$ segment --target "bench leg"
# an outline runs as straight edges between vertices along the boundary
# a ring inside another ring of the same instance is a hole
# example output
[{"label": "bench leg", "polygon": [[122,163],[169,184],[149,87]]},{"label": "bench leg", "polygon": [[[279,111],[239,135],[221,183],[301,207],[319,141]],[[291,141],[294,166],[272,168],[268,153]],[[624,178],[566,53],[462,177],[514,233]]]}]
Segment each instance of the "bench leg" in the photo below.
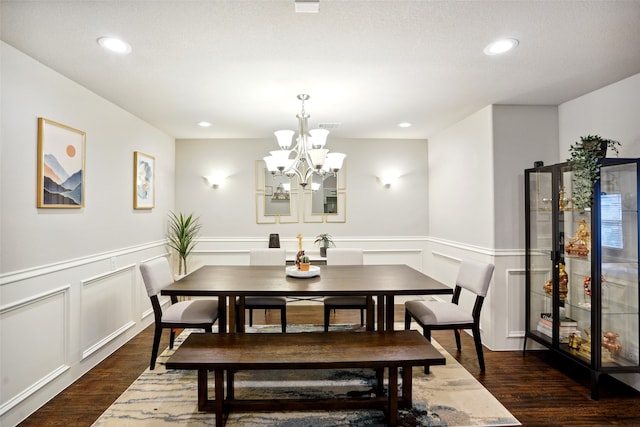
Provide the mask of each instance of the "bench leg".
[{"label": "bench leg", "polygon": [[389,367],[389,373],[388,412],[388,426],[394,427],[398,425],[398,367]]},{"label": "bench leg", "polygon": [[203,411],[207,410],[208,405],[208,386],[207,369],[198,369],[198,407],[199,411]]},{"label": "bench leg", "polygon": [[235,398],[234,393],[234,377],[235,371],[234,371],[230,369],[230,370],[227,371],[227,399],[231,400]]},{"label": "bench leg", "polygon": [[215,400],[214,404],[216,420],[216,427],[220,427],[224,426],[225,422],[224,403],[224,369],[216,369],[214,373],[215,373],[215,381],[214,385],[215,393]]},{"label": "bench leg", "polygon": [[406,366],[402,368],[402,397],[400,407],[404,409],[412,408],[412,366]]},{"label": "bench leg", "polygon": [[376,389],[376,396],[383,396],[384,394],[384,368],[375,368],[377,384]]}]

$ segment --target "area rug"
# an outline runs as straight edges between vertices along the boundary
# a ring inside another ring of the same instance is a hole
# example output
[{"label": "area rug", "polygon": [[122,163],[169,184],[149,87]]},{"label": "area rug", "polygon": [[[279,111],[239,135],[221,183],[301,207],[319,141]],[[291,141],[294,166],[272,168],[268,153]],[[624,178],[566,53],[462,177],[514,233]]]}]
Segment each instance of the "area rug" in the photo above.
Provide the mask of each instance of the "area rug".
[{"label": "area rug", "polygon": [[[399,426],[514,426],[520,424],[502,404],[433,339],[432,343],[446,358],[446,365],[431,367],[430,374],[426,375],[420,366],[413,369],[413,408],[399,411]],[[198,412],[197,407],[197,375],[195,371],[165,370],[165,362],[192,331],[186,329],[177,339],[173,350],[167,349],[160,355],[153,371],[147,369],[101,416],[92,426],[97,427],[152,427],[185,425],[190,427],[215,426],[215,417],[213,413]],[[271,399],[360,396],[365,395],[373,388],[376,378],[373,370],[364,370],[272,371],[237,372],[235,383],[236,398]],[[226,427],[276,426],[281,427],[386,426],[382,410],[352,410],[347,411],[330,411],[230,413]],[[288,332],[322,331],[322,325],[290,325]],[[279,331],[279,326],[255,326],[247,332],[267,333]],[[360,328],[352,325],[339,325],[336,329],[347,331]]]}]

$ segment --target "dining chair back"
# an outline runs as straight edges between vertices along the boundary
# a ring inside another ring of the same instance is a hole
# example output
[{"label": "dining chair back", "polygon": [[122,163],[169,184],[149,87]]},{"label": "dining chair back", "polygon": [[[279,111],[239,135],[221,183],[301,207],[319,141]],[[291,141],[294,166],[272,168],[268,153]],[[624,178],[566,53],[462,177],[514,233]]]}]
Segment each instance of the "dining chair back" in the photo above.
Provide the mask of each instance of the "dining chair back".
[{"label": "dining chair back", "polygon": [[[253,326],[253,309],[265,309],[265,315],[268,309],[275,309],[280,311],[282,332],[286,332],[286,305],[287,301],[286,296],[247,296],[245,299],[245,309],[249,309],[249,325]],[[250,250],[250,265],[259,266],[286,265],[286,252],[285,248],[255,248]]]},{"label": "dining chair back", "polygon": [[212,332],[214,324],[218,317],[218,301],[206,299],[190,300],[178,302],[177,297],[172,296],[170,305],[164,308],[159,298],[162,289],[174,282],[170,266],[166,257],[160,257],[141,264],[140,269],[145,287],[153,308],[155,323],[154,337],[150,365],[150,370],[154,369],[163,328],[170,329],[170,349],[174,346],[176,328],[201,328],[208,332]]},{"label": "dining chair back", "polygon": [[[487,294],[494,270],[493,264],[472,260],[463,260],[458,273],[451,302],[433,301],[409,301],[405,303],[405,329],[409,329],[412,318],[422,327],[424,336],[430,341],[432,330],[438,330],[453,329],[458,351],[461,351],[460,330],[465,329],[471,329],[473,336],[481,372],[485,372],[485,365],[480,330],[480,315],[484,300]],[[475,295],[474,309],[470,312],[459,305],[459,300],[463,289]],[[425,372],[428,373],[428,367],[425,367]]]},{"label": "dining chair back", "polygon": [[[361,327],[364,323],[364,312],[367,308],[367,297],[363,296],[328,296],[323,298],[324,308],[324,328],[325,332],[329,330],[330,318],[331,310],[344,309],[360,309],[360,315]],[[360,248],[329,248],[327,251],[327,265],[363,265],[363,250]]]}]

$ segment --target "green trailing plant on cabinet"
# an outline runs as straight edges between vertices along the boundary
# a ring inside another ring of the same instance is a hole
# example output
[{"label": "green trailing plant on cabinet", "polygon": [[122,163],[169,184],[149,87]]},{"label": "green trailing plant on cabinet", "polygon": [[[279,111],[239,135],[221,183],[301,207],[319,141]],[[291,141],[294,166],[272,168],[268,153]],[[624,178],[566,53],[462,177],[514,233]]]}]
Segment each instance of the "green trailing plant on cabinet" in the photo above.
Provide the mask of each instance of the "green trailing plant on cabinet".
[{"label": "green trailing plant on cabinet", "polygon": [[606,156],[607,149],[609,149],[618,155],[618,147],[621,144],[617,141],[602,138],[598,135],[589,135],[581,137],[580,141],[571,145],[569,149],[570,158],[566,160],[572,168],[573,174],[572,184],[573,183],[572,195],[575,202],[575,207],[581,211],[584,211],[592,206],[593,202],[593,192],[594,186],[600,178],[600,160]]},{"label": "green trailing plant on cabinet", "polygon": [[179,259],[179,263],[178,274],[188,274],[187,262],[187,258],[197,243],[195,239],[201,227],[198,217],[194,217],[193,214],[185,215],[181,213],[176,214],[170,211],[169,216],[168,232],[167,236],[168,240],[168,245],[178,253]]}]

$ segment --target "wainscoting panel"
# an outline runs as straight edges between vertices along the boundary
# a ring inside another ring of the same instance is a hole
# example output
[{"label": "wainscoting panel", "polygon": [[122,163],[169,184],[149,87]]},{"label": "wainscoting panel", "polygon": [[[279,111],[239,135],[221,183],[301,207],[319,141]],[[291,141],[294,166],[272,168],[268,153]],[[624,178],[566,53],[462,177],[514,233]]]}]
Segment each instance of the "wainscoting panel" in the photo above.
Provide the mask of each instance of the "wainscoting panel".
[{"label": "wainscoting panel", "polygon": [[42,294],[33,296],[6,306],[0,307],[0,334],[2,338],[0,349],[0,371],[2,375],[2,403],[0,407],[0,416],[59,376],[69,368],[69,323],[68,314],[70,285],[65,285]]},{"label": "wainscoting panel", "polygon": [[508,269],[504,271],[506,276],[507,306],[508,329],[507,332],[507,338],[523,338],[525,333],[525,317],[524,319],[526,290],[525,281],[525,269]]},{"label": "wainscoting panel", "polygon": [[134,316],[133,303],[139,294],[135,289],[135,264],[130,265],[108,273],[82,280],[81,329],[81,347],[84,359],[133,326],[137,320]]}]

